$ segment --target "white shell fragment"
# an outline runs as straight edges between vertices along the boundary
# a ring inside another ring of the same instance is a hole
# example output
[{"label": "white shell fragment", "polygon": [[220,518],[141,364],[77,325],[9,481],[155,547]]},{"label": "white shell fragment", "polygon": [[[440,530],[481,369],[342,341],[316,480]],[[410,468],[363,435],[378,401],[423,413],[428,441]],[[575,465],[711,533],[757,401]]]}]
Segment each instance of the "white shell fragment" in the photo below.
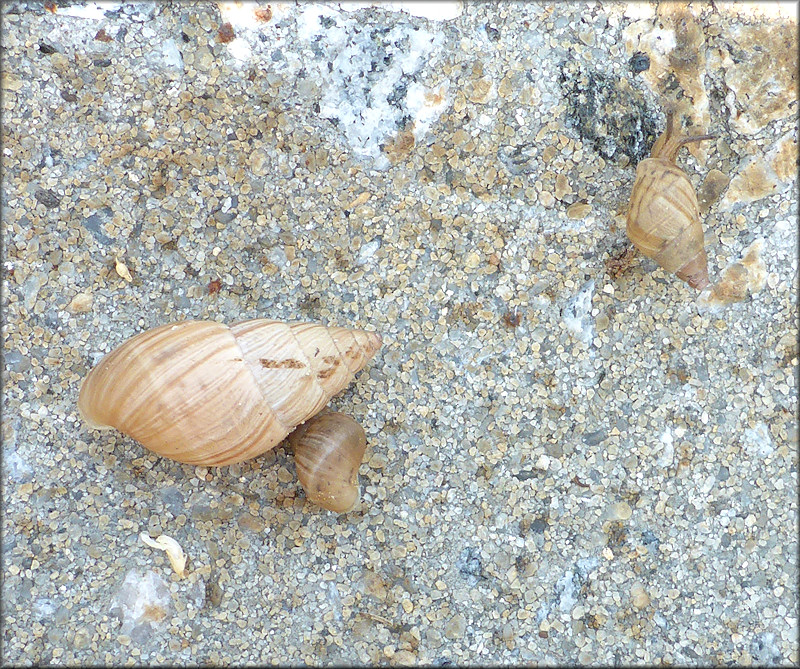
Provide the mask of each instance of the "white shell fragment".
[{"label": "white shell fragment", "polygon": [[118,256],[115,260],[115,269],[118,275],[126,281],[130,283],[133,279],[131,274],[129,270],[125,264],[124,264]]},{"label": "white shell fragment", "polygon": [[143,532],[139,536],[142,541],[148,546],[162,550],[166,552],[173,569],[177,573],[179,577],[183,577],[185,573],[185,567],[187,559],[186,554],[176,540],[166,535],[160,535],[156,540],[152,539],[147,533]]}]

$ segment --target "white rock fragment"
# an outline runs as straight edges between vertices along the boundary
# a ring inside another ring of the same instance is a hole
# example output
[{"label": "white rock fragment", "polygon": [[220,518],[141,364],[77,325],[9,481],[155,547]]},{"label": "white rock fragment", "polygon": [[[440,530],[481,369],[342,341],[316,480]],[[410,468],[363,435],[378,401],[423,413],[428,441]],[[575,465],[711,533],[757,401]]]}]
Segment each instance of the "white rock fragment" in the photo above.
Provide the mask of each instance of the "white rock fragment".
[{"label": "white rock fragment", "polygon": [[716,474],[711,474],[706,477],[706,479],[699,485],[699,489],[702,494],[708,494],[713,488],[716,483]]},{"label": "white rock fragment", "polygon": [[563,322],[567,329],[579,340],[585,342],[591,341],[594,335],[593,320],[591,316],[591,310],[592,298],[595,285],[594,280],[590,280],[581,287],[577,294],[566,303],[561,312]]},{"label": "white rock fragment", "polygon": [[378,239],[374,239],[362,245],[359,250],[357,263],[361,265],[367,262],[381,247],[381,241]]},{"label": "white rock fragment", "polygon": [[[236,37],[227,46],[228,53],[238,67],[257,62],[264,38],[282,56],[272,75],[279,81],[302,69],[307,75],[298,79],[297,92],[305,104],[319,104],[319,117],[332,120],[356,155],[371,162],[378,169],[387,169],[391,163],[381,148],[395,139],[399,130],[409,129],[419,143],[451,103],[450,83],[440,72],[422,73],[444,46],[444,34],[432,24],[429,31],[420,21],[406,16],[393,19],[388,28],[384,10],[400,11],[436,20],[446,20],[457,17],[463,9],[462,2],[400,3],[335,3],[307,2],[295,7],[294,3],[270,3],[269,8],[247,2],[218,2],[222,19],[231,23]],[[296,39],[288,39],[280,28],[281,18],[291,14],[297,19]]]},{"label": "white rock fragment", "polygon": [[3,452],[3,461],[4,469],[7,474],[12,480],[22,482],[28,481],[32,478],[33,470],[29,463],[20,456],[17,452],[6,448]]},{"label": "white rock fragment", "polygon": [[228,44],[228,51],[232,57],[238,61],[245,62],[249,60],[253,54],[252,48],[247,40],[240,38],[236,38]]},{"label": "white rock fragment", "polygon": [[39,618],[46,619],[52,617],[58,607],[52,599],[44,597],[40,597],[35,600],[33,609]]},{"label": "white rock fragment", "polygon": [[668,426],[660,438],[664,446],[663,450],[656,463],[659,467],[666,468],[672,465],[674,458],[674,440],[670,429]]},{"label": "white rock fragment", "polygon": [[276,24],[294,9],[295,3],[291,2],[271,2],[267,5],[246,0],[240,1],[218,1],[217,5],[223,22],[229,22],[238,34],[240,30],[262,29],[264,25],[270,26]]},{"label": "white rock fragment", "polygon": [[422,2],[397,0],[385,2],[365,2],[361,1],[341,3],[341,8],[346,11],[354,11],[365,8],[373,7],[393,11],[403,11],[412,15],[432,20],[443,21],[455,19],[462,14],[464,3],[460,0],[429,0]]},{"label": "white rock fragment", "polygon": [[577,561],[574,568],[566,571],[561,578],[558,579],[555,590],[559,609],[563,612],[570,612],[578,604],[578,600],[581,595],[581,585],[587,581],[590,574],[597,568],[599,561],[595,556],[588,558],[582,558]]},{"label": "white rock fragment", "polygon": [[406,97],[406,105],[408,113],[414,120],[414,135],[417,140],[421,139],[451,102],[449,81],[444,80],[438,87],[430,89],[416,82],[408,86]]},{"label": "white rock fragment", "polygon": [[443,33],[429,31],[409,23],[398,23],[387,32],[367,28],[356,16],[341,12],[328,5],[308,4],[298,14],[298,41],[309,45],[304,55],[305,67],[320,84],[320,117],[334,120],[355,153],[363,158],[370,158],[380,170],[389,166],[388,158],[382,153],[381,145],[396,134],[403,119],[408,118],[414,123],[414,136],[419,139],[449,104],[448,85],[440,80],[432,86],[415,80],[421,71],[442,47]]},{"label": "white rock fragment", "polygon": [[558,603],[559,609],[563,612],[569,612],[577,603],[577,590],[575,584],[575,573],[571,571],[567,571],[556,583],[556,590],[558,598]]},{"label": "white rock fragment", "polygon": [[38,292],[42,284],[41,277],[37,274],[31,274],[25,281],[22,286],[23,300],[23,305],[28,311],[32,310],[36,303]]},{"label": "white rock fragment", "polygon": [[[779,220],[775,224],[773,232],[769,239],[771,248],[779,248],[783,250],[792,252],[792,259],[797,260],[794,252],[797,246],[798,234],[798,216],[791,217],[793,218]],[[796,266],[796,262],[792,266],[793,270]]]},{"label": "white rock fragment", "polygon": [[162,42],[158,54],[158,59],[163,68],[173,72],[182,74],[184,71],[184,64],[182,54],[175,39],[167,39]]},{"label": "white rock fragment", "polygon": [[627,18],[634,20],[638,20],[651,19],[655,13],[651,3],[644,1],[633,1],[625,4],[624,15]]},{"label": "white rock fragment", "polygon": [[105,16],[107,12],[111,12],[116,10],[121,6],[122,2],[115,2],[106,1],[102,2],[90,2],[83,5],[77,4],[65,7],[58,7],[56,11],[58,16],[65,16],[95,20],[102,20]]},{"label": "white rock fragment", "polygon": [[153,540],[147,533],[143,532],[139,535],[142,541],[148,546],[162,550],[166,552],[173,569],[181,579],[185,574],[185,567],[187,559],[186,554],[176,540],[166,535],[160,535],[157,539]]},{"label": "white rock fragment", "polygon": [[769,433],[768,426],[764,423],[760,423],[754,428],[749,428],[744,430],[743,441],[745,449],[750,456],[764,459],[773,453],[775,447],[773,441]]},{"label": "white rock fragment", "polygon": [[171,597],[168,584],[153,571],[148,571],[142,574],[135,570],[131,570],[126,575],[122,585],[113,600],[110,609],[111,613],[117,613],[121,619],[121,633],[127,634],[137,625],[141,623],[158,622],[165,619],[171,603]]},{"label": "white rock fragment", "polygon": [[327,599],[333,612],[334,619],[338,621],[342,621],[342,604],[336,583],[330,580],[327,584],[326,593]]}]

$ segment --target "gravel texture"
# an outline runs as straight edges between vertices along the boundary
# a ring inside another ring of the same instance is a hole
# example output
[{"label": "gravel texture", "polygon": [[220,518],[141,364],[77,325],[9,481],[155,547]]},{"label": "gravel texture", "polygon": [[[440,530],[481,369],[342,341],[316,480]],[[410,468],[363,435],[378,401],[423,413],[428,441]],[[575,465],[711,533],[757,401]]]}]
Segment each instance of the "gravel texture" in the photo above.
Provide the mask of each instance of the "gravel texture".
[{"label": "gravel texture", "polygon": [[[414,16],[393,6],[211,3],[79,3],[16,1],[2,3],[4,409],[3,413],[2,656],[4,664],[647,664],[797,664],[798,657],[797,488],[797,20],[784,5],[601,3],[444,4],[448,17]],[[314,321],[381,332],[384,348],[332,406],[358,419],[368,434],[358,506],[342,516],[307,503],[286,444],[253,461],[218,469],[188,466],[157,457],[120,433],[91,430],[77,415],[79,383],[103,354],[143,329],[188,317],[234,322],[257,317]],[[635,168],[664,126],[666,99],[676,101],[682,124],[720,135],[683,151],[679,160],[700,194],[711,276],[762,269],[727,307],[703,303],[692,289],[631,251],[624,225]],[[181,579],[163,551],[144,545],[141,533],[174,537],[189,558]]]}]

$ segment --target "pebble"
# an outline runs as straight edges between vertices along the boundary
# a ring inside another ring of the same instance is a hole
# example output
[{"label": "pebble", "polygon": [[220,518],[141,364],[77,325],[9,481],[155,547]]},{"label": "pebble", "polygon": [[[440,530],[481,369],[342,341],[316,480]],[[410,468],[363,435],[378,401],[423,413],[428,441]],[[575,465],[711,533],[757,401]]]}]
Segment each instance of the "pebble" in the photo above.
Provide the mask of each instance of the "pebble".
[{"label": "pebble", "polygon": [[466,630],[466,621],[463,615],[459,614],[455,614],[448,622],[445,628],[445,636],[450,639],[458,639],[462,637]]},{"label": "pebble", "polygon": [[585,218],[592,209],[592,207],[589,203],[576,202],[568,207],[566,212],[568,217],[571,219],[579,220]]},{"label": "pebble", "polygon": [[626,502],[622,501],[611,505],[606,510],[604,515],[607,520],[618,521],[625,521],[631,518],[632,514],[632,507]]},{"label": "pebble", "polygon": [[86,293],[79,293],[73,297],[67,308],[73,313],[85,313],[91,310],[93,302],[93,295]]},{"label": "pebble", "polygon": [[650,598],[647,592],[641,584],[634,584],[630,589],[631,600],[636,609],[643,609],[650,604]]},{"label": "pebble", "polygon": [[475,252],[469,252],[466,256],[464,262],[464,266],[468,269],[472,270],[477,268],[480,265],[481,259],[479,254]]}]

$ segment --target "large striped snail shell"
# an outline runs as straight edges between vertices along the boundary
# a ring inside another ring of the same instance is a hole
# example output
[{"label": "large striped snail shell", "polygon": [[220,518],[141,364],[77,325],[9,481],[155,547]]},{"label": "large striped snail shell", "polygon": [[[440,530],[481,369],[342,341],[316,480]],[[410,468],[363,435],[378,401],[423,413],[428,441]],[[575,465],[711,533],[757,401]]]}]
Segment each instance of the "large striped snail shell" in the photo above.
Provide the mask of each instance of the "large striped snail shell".
[{"label": "large striped snail shell", "polygon": [[626,226],[627,235],[639,251],[697,290],[701,290],[709,285],[709,280],[703,232],[695,190],[687,176],[676,164],[676,157],[681,147],[690,142],[712,139],[715,135],[683,136],[675,131],[673,113],[668,113],[667,128],[654,145],[650,158],[641,161],[637,166],[636,179],[632,190]]},{"label": "large striped snail shell", "polygon": [[343,390],[381,347],[381,337],[375,333],[309,323],[289,323],[257,318],[229,326],[211,321],[186,321],[161,326],[134,336],[103,358],[82,383],[78,406],[83,417],[95,427],[114,427],[161,456],[196,465],[227,465],[255,457],[278,445],[294,428],[319,412],[333,396]]}]

